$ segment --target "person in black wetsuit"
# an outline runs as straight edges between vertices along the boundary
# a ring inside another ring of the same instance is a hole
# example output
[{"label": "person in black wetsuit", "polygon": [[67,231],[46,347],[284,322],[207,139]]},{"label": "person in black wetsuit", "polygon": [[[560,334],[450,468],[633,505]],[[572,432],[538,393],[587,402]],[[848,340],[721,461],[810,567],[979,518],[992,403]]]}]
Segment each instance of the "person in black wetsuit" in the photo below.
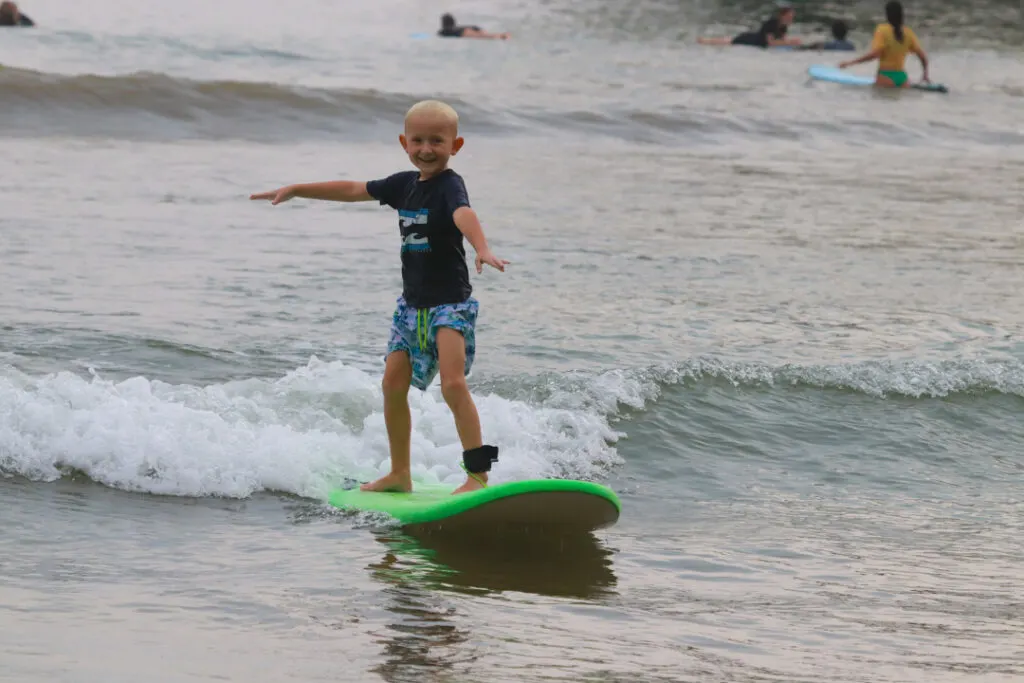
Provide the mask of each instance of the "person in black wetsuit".
[{"label": "person in black wetsuit", "polygon": [[35,25],[33,21],[26,15],[21,13],[15,3],[6,0],[0,4],[0,26],[23,27],[30,27]]},{"label": "person in black wetsuit", "polygon": [[745,45],[763,48],[781,46],[798,46],[801,41],[797,38],[786,38],[786,34],[795,17],[795,9],[787,4],[779,7],[775,15],[763,23],[757,31],[742,33],[732,38],[722,37],[702,37],[698,39],[698,44],[711,45]]},{"label": "person in black wetsuit", "polygon": [[472,38],[495,39],[509,39],[509,33],[491,33],[483,30],[477,26],[458,26],[454,17],[447,13],[441,16],[441,28],[437,34],[442,37],[459,37]]}]

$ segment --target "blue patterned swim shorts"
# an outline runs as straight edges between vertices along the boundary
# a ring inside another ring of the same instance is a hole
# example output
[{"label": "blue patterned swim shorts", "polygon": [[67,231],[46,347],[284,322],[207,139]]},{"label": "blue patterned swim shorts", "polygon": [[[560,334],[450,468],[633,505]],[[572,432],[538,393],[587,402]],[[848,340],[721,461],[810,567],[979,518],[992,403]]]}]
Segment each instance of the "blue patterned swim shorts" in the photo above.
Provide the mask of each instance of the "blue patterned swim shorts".
[{"label": "blue patterned swim shorts", "polygon": [[444,327],[453,329],[461,333],[465,340],[465,375],[469,374],[475,355],[475,327],[479,306],[478,301],[472,297],[461,303],[440,305],[429,309],[416,309],[409,306],[400,295],[393,317],[387,351],[388,355],[396,351],[406,351],[409,355],[412,367],[412,385],[425,391],[438,373],[439,368],[436,338],[437,329]]}]

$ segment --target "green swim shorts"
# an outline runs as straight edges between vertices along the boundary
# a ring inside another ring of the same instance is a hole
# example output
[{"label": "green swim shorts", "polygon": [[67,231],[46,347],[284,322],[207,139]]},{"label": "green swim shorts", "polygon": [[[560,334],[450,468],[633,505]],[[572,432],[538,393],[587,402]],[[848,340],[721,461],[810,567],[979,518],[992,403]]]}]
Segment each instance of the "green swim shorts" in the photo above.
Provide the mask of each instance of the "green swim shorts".
[{"label": "green swim shorts", "polygon": [[890,79],[896,87],[903,87],[908,79],[908,74],[904,71],[897,71],[879,70],[878,75]]}]

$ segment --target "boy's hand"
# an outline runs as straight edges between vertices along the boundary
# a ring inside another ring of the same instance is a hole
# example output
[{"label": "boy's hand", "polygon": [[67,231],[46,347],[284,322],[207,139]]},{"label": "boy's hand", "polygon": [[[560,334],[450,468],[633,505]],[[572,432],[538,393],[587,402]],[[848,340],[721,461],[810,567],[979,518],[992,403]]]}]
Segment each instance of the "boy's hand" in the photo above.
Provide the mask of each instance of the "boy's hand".
[{"label": "boy's hand", "polygon": [[487,251],[477,253],[475,261],[476,269],[478,273],[481,273],[484,262],[504,273],[505,266],[509,264],[509,261],[497,258],[490,250],[485,250]]},{"label": "boy's hand", "polygon": [[295,186],[287,186],[274,190],[250,195],[250,200],[270,200],[272,205],[276,205],[289,200],[295,197]]}]

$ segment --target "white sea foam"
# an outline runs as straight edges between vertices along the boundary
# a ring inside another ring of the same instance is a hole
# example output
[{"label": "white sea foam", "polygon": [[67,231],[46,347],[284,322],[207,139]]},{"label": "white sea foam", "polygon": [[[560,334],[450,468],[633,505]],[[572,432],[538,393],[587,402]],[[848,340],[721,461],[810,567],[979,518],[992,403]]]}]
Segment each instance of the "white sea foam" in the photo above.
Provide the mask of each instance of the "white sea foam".
[{"label": "white sea foam", "polygon": [[[120,489],[171,495],[244,497],[264,489],[320,498],[346,478],[368,479],[388,469],[388,450],[378,378],[339,362],[326,363],[315,360],[278,379],[256,379],[206,386],[172,385],[139,376],[115,383],[95,374],[89,379],[68,372],[31,378],[9,366],[0,370],[0,470],[36,479],[54,480],[68,469],[80,470],[96,481]],[[486,441],[501,445],[501,456],[492,473],[495,481],[551,476],[596,477],[619,459],[612,445],[617,436],[603,415],[592,411],[533,405],[492,395],[475,396]],[[461,480],[461,449],[453,419],[435,383],[427,393],[409,392],[413,420],[412,457],[414,480],[428,482]]]}]

